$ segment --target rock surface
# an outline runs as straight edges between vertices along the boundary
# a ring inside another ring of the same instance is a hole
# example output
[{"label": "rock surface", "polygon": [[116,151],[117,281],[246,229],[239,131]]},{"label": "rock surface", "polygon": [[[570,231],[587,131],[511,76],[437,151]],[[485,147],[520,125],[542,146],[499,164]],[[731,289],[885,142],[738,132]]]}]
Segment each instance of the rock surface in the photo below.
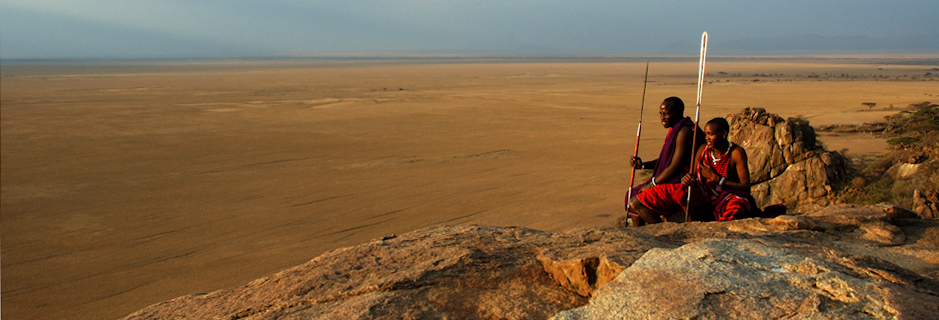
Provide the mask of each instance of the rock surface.
[{"label": "rock surface", "polygon": [[[754,240],[711,239],[672,249],[652,249],[598,292],[589,305],[557,315],[551,319],[774,319],[782,318],[855,319],[931,318],[939,314],[939,287],[933,285],[923,288],[902,286],[865,273],[874,265],[890,269],[897,268],[889,263],[868,256],[848,257],[833,255],[829,257],[829,262],[771,247]],[[852,263],[836,263],[838,258]]]},{"label": "rock surface", "polygon": [[589,319],[754,318],[777,317],[814,318],[931,319],[939,312],[939,221],[914,218],[914,214],[885,205],[865,206],[837,205],[803,215],[786,215],[771,219],[748,219],[726,222],[665,223],[630,229],[576,229],[556,234],[515,227],[439,226],[328,252],[302,265],[242,286],[210,293],[185,296],[148,307],[124,319],[549,319]]},{"label": "rock surface", "polygon": [[900,161],[887,170],[886,174],[893,177],[895,186],[891,189],[901,192],[909,192],[912,188],[912,204],[911,209],[926,218],[939,219],[939,152],[930,149],[931,153],[921,153],[910,157],[904,161]]},{"label": "rock surface", "polygon": [[939,191],[935,191],[930,195],[925,195],[918,190],[915,190],[913,197],[913,210],[919,213],[924,217],[936,219],[939,219]]},{"label": "rock surface", "polygon": [[725,116],[731,127],[728,139],[732,142],[741,145],[747,152],[752,185],[751,191],[759,206],[782,203],[792,208],[807,204],[828,204],[831,192],[846,176],[845,170],[846,166],[843,156],[836,152],[826,150],[817,142],[815,131],[806,120],[795,118],[783,119],[777,115],[768,113],[762,108],[745,108],[738,113]]}]

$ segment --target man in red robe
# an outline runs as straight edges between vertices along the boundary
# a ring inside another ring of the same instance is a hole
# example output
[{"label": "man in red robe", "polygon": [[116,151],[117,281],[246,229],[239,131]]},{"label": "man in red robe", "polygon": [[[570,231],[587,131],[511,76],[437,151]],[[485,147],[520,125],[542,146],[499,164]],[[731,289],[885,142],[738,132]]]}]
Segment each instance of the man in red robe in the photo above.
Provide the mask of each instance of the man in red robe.
[{"label": "man in red robe", "polygon": [[661,222],[661,216],[686,207],[688,186],[691,186],[690,214],[697,220],[709,220],[726,221],[751,216],[755,205],[750,192],[750,177],[747,165],[747,155],[744,149],[728,141],[729,125],[724,118],[715,118],[707,123],[704,129],[706,145],[699,147],[695,153],[698,164],[693,173],[685,175],[681,184],[667,184],[655,186],[641,193],[634,204],[636,215],[642,222],[651,223]]},{"label": "man in red robe", "polygon": [[704,144],[703,132],[699,129],[697,139],[693,145],[695,124],[690,118],[683,115],[684,109],[684,102],[679,97],[669,97],[663,101],[659,108],[660,119],[663,126],[669,129],[658,158],[644,163],[639,157],[632,157],[631,162],[633,167],[641,169],[653,169],[652,177],[647,181],[632,188],[626,199],[628,213],[632,219],[632,226],[640,226],[641,222],[635,210],[631,208],[637,203],[636,197],[646,190],[657,185],[672,184],[679,184],[682,178],[689,170],[690,156],[694,149]]}]

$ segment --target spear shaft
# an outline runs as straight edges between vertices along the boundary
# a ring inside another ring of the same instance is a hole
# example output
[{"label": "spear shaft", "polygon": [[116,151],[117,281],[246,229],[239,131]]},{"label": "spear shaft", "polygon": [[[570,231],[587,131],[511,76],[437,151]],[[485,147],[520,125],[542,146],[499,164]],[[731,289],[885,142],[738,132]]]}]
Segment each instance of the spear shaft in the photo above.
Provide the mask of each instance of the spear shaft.
[{"label": "spear shaft", "polygon": [[[695,117],[694,121],[691,158],[689,169],[689,173],[693,173],[696,167],[696,154],[695,149],[700,110],[701,106],[703,81],[704,79],[707,48],[707,43],[708,35],[705,30],[702,35],[699,64],[699,72],[697,88],[697,96]],[[686,222],[691,222],[691,217],[689,213],[691,198],[692,185],[687,186],[687,199],[685,209]]]},{"label": "spear shaft", "polygon": [[[640,140],[641,131],[642,123],[642,116],[644,108],[644,100],[646,92],[647,82],[648,79],[649,61],[647,60],[641,104],[639,118],[639,123],[637,129],[634,152],[634,158],[638,156],[638,151]],[[632,167],[631,177],[627,194],[626,201],[626,208],[627,214],[629,211],[629,203],[632,196],[632,190],[634,182],[636,170],[635,166]]]}]

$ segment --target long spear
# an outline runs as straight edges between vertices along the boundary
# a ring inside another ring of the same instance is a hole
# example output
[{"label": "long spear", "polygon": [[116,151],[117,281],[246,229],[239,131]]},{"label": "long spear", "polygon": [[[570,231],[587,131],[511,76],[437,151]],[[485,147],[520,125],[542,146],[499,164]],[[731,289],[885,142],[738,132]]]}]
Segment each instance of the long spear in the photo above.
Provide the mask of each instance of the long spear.
[{"label": "long spear", "polygon": [[[642,97],[640,111],[638,128],[637,129],[635,145],[634,154],[634,158],[638,156],[638,151],[640,139],[642,122],[642,115],[644,107],[644,100],[646,92],[647,82],[648,79],[649,61],[647,60]],[[632,168],[631,177],[627,194],[626,201],[626,208],[627,214],[629,211],[629,203],[631,198],[632,198],[631,194],[633,187],[634,180],[636,171],[636,167],[634,165]]]},{"label": "long spear", "polygon": [[[695,117],[693,131],[694,131],[692,145],[690,168],[689,172],[694,172],[696,165],[696,155],[695,148],[697,132],[702,96],[702,90],[704,79],[707,48],[707,41],[708,35],[705,30],[702,35],[699,64],[699,72],[697,88],[697,96]],[[689,213],[692,187],[690,184],[687,189],[687,199],[685,209],[686,221],[691,222],[691,217]]]}]

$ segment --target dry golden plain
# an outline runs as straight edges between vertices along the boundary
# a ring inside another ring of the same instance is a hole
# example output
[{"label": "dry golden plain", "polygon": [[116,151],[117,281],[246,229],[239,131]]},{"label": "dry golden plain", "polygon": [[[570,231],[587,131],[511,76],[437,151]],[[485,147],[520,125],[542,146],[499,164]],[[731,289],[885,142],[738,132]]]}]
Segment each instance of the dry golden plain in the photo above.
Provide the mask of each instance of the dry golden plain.
[{"label": "dry golden plain", "polygon": [[[632,154],[642,92],[644,61],[437,60],[431,59],[322,61],[3,63],[0,93],[2,189],[2,316],[12,319],[114,319],[154,303],[184,295],[235,286],[307,261],[327,250],[362,243],[375,238],[439,224],[479,224],[527,227],[550,231],[581,227],[610,227],[623,211],[623,196],[629,179],[626,159]],[[879,119],[908,104],[937,99],[939,84],[923,75],[939,65],[939,56],[872,58],[716,58],[709,62],[701,120],[759,106],[784,117],[803,116],[813,124],[860,123]],[[693,117],[698,63],[696,58],[651,61],[640,156],[654,157],[666,132],[658,122],[657,105],[668,95],[683,97]],[[883,153],[886,143],[868,135],[823,135],[827,148],[858,155]],[[861,102],[878,103],[871,112]]]}]

